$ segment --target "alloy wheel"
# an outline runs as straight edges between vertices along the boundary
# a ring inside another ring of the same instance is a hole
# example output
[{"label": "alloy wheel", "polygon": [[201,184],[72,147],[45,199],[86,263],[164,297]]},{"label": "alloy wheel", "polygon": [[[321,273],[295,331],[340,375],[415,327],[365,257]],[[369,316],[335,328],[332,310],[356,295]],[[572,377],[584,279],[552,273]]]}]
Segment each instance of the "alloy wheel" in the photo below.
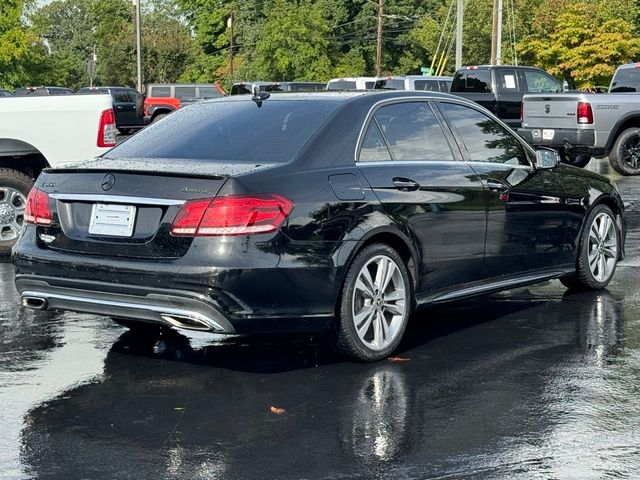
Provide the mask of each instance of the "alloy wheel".
[{"label": "alloy wheel", "polygon": [[23,229],[24,217],[27,202],[25,195],[16,189],[9,187],[0,187],[0,241],[10,241],[16,239]]},{"label": "alloy wheel", "polygon": [[611,276],[616,266],[618,255],[618,243],[617,232],[613,220],[608,214],[603,212],[597,215],[594,219],[590,227],[588,245],[588,258],[589,268],[594,278],[599,282],[604,282]]},{"label": "alloy wheel", "polygon": [[624,142],[622,150],[623,152],[621,160],[630,168],[636,170],[640,168],[640,134],[635,134],[629,138]]},{"label": "alloy wheel", "polygon": [[383,350],[393,343],[401,330],[407,314],[407,305],[405,305],[405,292],[406,286],[400,269],[393,259],[385,255],[378,255],[371,258],[361,269],[357,276],[352,301],[352,317],[357,334],[361,341],[369,348],[376,351]]}]

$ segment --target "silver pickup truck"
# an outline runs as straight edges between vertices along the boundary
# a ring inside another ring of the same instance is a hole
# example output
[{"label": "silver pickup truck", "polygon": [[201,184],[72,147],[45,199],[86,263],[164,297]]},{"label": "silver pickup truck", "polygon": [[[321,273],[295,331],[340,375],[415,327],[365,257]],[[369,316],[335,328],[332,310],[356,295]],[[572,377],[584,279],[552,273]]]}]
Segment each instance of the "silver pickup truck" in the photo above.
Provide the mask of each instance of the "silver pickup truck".
[{"label": "silver pickup truck", "polygon": [[622,175],[640,175],[640,64],[629,64],[618,67],[609,89],[610,93],[602,94],[581,93],[537,94],[528,94],[524,96],[522,110],[522,127],[517,131],[527,142],[535,146],[548,146],[558,150],[564,162],[582,167],[586,165],[592,157],[602,158],[608,156],[611,166]]}]

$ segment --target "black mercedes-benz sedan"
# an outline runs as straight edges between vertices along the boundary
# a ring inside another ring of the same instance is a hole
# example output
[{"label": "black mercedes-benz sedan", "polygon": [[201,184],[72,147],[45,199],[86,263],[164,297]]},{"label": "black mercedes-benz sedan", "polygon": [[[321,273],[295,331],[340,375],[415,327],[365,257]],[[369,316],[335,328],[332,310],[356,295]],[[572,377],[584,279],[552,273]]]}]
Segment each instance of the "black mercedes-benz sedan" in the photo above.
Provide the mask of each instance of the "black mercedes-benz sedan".
[{"label": "black mercedes-benz sedan", "polygon": [[73,168],[44,171],[29,194],[23,235],[12,251],[23,306],[39,309],[63,309],[107,315],[135,330],[163,326],[232,334],[332,329],[341,352],[358,360],[379,360],[394,351],[401,340],[410,314],[423,306],[557,278],[570,288],[599,289],[607,286],[624,251],[625,228],[623,203],[614,182],[591,172],[559,164],[554,150],[533,150],[500,121],[476,104],[443,93],[404,92],[259,95],[206,101],[182,109],[126,141],[101,157]]}]

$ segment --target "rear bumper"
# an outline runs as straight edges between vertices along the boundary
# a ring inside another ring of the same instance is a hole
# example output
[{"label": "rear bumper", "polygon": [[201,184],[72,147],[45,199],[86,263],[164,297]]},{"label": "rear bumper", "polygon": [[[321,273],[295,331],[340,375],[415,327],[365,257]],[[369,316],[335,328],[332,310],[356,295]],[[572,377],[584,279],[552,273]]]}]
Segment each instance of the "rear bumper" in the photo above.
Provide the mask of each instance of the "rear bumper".
[{"label": "rear bumper", "polygon": [[547,146],[555,148],[561,148],[595,150],[595,131],[591,129],[550,129],[554,131],[553,139],[548,140],[542,138],[542,132],[547,129],[525,127],[527,128],[520,128],[516,131],[525,141],[531,145],[538,146]]}]

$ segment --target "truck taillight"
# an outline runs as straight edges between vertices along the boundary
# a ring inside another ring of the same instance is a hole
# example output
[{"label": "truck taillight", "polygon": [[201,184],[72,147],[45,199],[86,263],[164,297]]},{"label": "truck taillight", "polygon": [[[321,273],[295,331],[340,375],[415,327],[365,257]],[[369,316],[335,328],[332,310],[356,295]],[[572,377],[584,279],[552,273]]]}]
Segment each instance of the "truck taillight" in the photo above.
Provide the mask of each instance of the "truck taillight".
[{"label": "truck taillight", "polygon": [[97,141],[97,147],[112,147],[116,145],[116,132],[115,117],[113,109],[107,109],[102,112],[100,119]]},{"label": "truck taillight", "polygon": [[171,234],[175,236],[211,236],[260,234],[274,232],[279,228],[293,208],[293,203],[288,199],[278,194],[264,194],[262,195],[234,195],[210,199],[203,199],[187,201],[179,211],[171,227]]},{"label": "truck taillight", "polygon": [[590,104],[586,102],[578,102],[577,111],[577,124],[594,124],[593,113],[592,108]]},{"label": "truck taillight", "polygon": [[45,225],[50,225],[52,222],[52,212],[49,206],[49,196],[46,192],[42,191],[35,187],[33,187],[28,196],[24,216],[24,222],[28,224]]}]

